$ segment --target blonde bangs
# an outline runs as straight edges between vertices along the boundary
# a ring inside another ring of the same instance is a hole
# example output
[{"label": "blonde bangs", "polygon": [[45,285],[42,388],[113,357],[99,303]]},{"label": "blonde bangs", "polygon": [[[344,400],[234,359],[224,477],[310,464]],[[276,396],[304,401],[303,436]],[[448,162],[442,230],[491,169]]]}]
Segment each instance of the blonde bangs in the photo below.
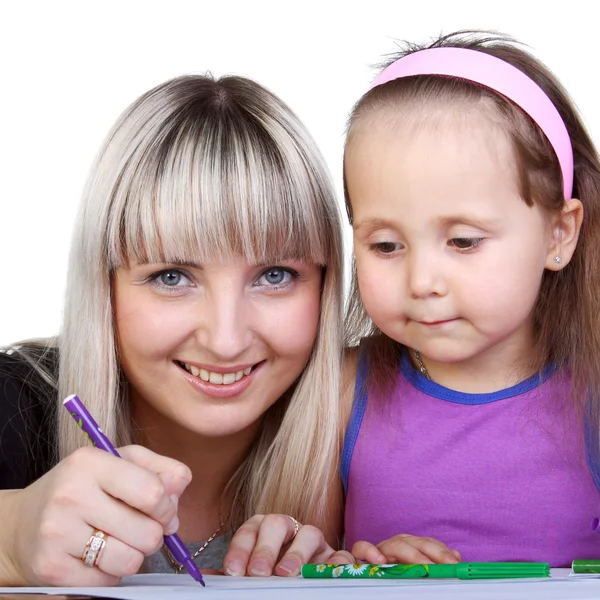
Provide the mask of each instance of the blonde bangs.
[{"label": "blonde bangs", "polygon": [[279,261],[293,259],[324,265],[328,262],[328,224],[323,222],[321,206],[328,203],[318,173],[311,173],[304,156],[288,135],[275,136],[277,132],[250,116],[242,123],[236,122],[225,112],[217,122],[189,118],[183,123],[173,119],[166,130],[155,130],[153,137],[134,151],[116,180],[108,231],[109,268],[114,269],[132,260],[142,263],[204,263],[241,255],[252,264],[275,264]]}]

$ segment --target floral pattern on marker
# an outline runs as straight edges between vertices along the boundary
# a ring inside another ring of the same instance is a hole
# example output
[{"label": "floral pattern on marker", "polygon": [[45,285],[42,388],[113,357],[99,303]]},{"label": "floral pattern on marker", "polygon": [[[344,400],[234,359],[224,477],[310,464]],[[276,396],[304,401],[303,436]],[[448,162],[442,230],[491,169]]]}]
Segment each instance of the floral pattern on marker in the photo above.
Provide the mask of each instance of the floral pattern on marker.
[{"label": "floral pattern on marker", "polygon": [[427,566],[421,565],[387,564],[371,564],[359,563],[357,564],[342,565],[336,564],[305,564],[302,568],[302,576],[313,578],[393,578],[404,577],[408,578],[421,577],[426,577],[428,573]]}]

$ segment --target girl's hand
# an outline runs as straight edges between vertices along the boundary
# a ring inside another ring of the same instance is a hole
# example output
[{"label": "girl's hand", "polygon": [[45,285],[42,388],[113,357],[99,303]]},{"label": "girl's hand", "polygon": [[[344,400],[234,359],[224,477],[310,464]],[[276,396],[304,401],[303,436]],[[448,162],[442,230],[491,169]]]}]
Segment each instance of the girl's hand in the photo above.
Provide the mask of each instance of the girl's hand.
[{"label": "girl's hand", "polygon": [[296,533],[296,521],[287,515],[275,514],[255,515],[243,524],[234,535],[228,552],[223,563],[225,574],[237,576],[269,576],[273,574],[281,576],[295,576],[299,574],[302,565],[306,563],[323,563],[350,564],[355,562],[354,557],[346,551],[336,551],[330,547],[321,531],[312,525],[299,525]]},{"label": "girl's hand", "polygon": [[[138,572],[144,557],[157,551],[163,545],[163,535],[173,533],[178,529],[177,500],[191,480],[191,473],[185,465],[139,446],[130,446],[118,450],[123,459],[91,447],[79,449],[26,489],[13,492],[1,506],[11,511],[9,540],[2,543],[4,557],[3,563],[13,565],[9,573],[1,573],[1,585],[104,586],[117,584],[121,578]],[[81,558],[87,543],[96,529],[106,533],[106,542],[95,567],[86,566]]]},{"label": "girl's hand", "polygon": [[407,534],[399,534],[376,545],[365,541],[356,542],[351,551],[358,561],[379,564],[395,563],[412,564],[433,564],[437,563],[446,564],[461,562],[461,555],[457,550],[451,549],[441,542],[433,538],[415,536]]}]

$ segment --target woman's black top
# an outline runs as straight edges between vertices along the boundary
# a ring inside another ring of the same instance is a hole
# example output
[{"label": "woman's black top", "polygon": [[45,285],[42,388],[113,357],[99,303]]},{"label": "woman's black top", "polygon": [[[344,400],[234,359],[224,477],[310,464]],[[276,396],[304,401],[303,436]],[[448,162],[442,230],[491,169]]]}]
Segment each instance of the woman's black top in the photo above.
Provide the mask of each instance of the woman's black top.
[{"label": "woman's black top", "polygon": [[[0,489],[21,489],[33,482],[49,470],[54,464],[56,453],[56,418],[57,393],[54,387],[44,379],[28,361],[17,352],[10,354],[0,351]],[[40,350],[36,357],[35,351],[31,355],[45,370],[56,378],[58,367],[58,350]]]}]

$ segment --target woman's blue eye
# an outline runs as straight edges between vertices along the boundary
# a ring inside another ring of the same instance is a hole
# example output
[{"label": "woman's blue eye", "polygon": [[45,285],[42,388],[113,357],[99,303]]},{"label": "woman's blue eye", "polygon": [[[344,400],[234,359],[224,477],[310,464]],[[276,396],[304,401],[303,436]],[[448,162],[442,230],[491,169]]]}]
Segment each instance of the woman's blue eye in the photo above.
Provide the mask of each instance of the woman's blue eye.
[{"label": "woman's blue eye", "polygon": [[161,283],[167,286],[175,286],[179,284],[182,278],[182,273],[175,271],[165,271],[158,277]]},{"label": "woman's blue eye", "polygon": [[257,283],[260,285],[271,286],[284,286],[288,284],[297,277],[298,274],[289,269],[278,267],[272,267],[263,272],[259,278]]},{"label": "woman's blue eye", "polygon": [[286,275],[289,277],[290,274],[282,269],[271,269],[264,273],[263,276],[267,282],[271,285],[279,285],[284,282]]},{"label": "woman's blue eye", "polygon": [[180,288],[189,286],[190,282],[189,278],[181,271],[174,269],[168,269],[155,274],[151,278],[152,283],[159,288]]}]

